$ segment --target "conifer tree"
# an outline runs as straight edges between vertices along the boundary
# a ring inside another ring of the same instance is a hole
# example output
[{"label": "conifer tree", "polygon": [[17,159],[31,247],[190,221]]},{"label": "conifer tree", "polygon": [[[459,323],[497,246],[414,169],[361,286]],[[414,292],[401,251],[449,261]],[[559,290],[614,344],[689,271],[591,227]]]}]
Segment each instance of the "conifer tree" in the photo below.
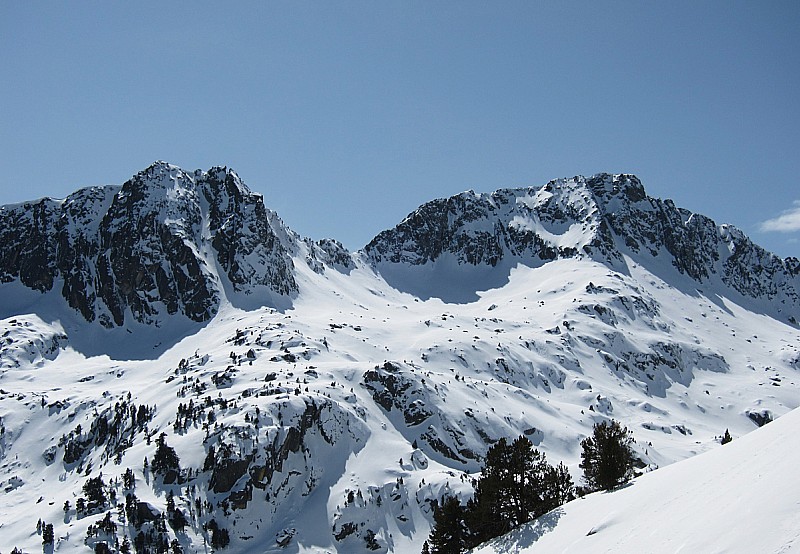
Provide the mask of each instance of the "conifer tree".
[{"label": "conifer tree", "polygon": [[150,465],[153,472],[162,475],[166,483],[173,483],[179,471],[179,459],[174,449],[166,444],[166,437],[165,433],[161,433],[156,441],[157,448]]},{"label": "conifer tree", "polygon": [[187,526],[189,522],[185,515],[180,509],[176,509],[170,516],[169,521],[171,527],[177,532],[183,531],[183,529]]},{"label": "conifer tree", "polygon": [[508,490],[512,484],[509,477],[510,463],[510,449],[505,438],[501,438],[487,452],[485,464],[479,479],[473,482],[475,490],[474,497],[467,503],[466,518],[470,535],[469,540],[470,546],[474,546],[510,530],[511,525],[509,509]]},{"label": "conifer tree", "polygon": [[473,546],[509,531],[515,527],[539,517],[574,497],[574,487],[567,468],[562,463],[556,468],[548,463],[545,455],[538,451],[526,437],[521,436],[510,445],[502,438],[487,452],[486,463],[480,478],[474,483],[475,493],[467,505],[466,519],[470,533],[469,542]]},{"label": "conifer tree", "polygon": [[459,554],[464,551],[467,545],[467,531],[465,523],[464,510],[459,501],[455,496],[448,495],[443,498],[441,505],[434,505],[434,525],[429,536],[430,554]]},{"label": "conifer tree", "polygon": [[575,497],[575,487],[571,475],[562,461],[556,468],[550,465],[544,478],[544,502],[545,513],[550,511],[574,499]]},{"label": "conifer tree", "polygon": [[581,442],[582,450],[580,467],[584,473],[584,478],[589,490],[610,490],[630,480],[633,476],[633,469],[636,458],[631,446],[633,439],[630,432],[613,419],[611,422],[599,422],[594,425],[592,436],[588,437]]},{"label": "conifer tree", "polygon": [[556,468],[548,463],[544,454],[538,451],[526,437],[521,436],[509,444],[505,438],[499,439],[487,452],[485,464],[480,477],[473,481],[474,494],[464,508],[454,496],[447,496],[434,509],[434,526],[427,542],[430,554],[462,552],[466,548],[471,548],[505,533],[518,526],[539,517],[574,498],[574,486],[570,473],[562,462]]},{"label": "conifer tree", "polygon": [[83,486],[83,491],[86,496],[87,504],[86,508],[90,511],[103,507],[106,503],[105,484],[102,479],[102,476],[98,476],[93,478],[88,479]]},{"label": "conifer tree", "polygon": [[127,468],[123,475],[123,488],[127,490],[132,490],[135,486],[135,477],[132,470],[129,468]]},{"label": "conifer tree", "polygon": [[42,541],[43,545],[52,545],[54,542],[54,528],[52,524],[47,523],[43,526],[42,537]]},{"label": "conifer tree", "polygon": [[733,440],[730,434],[728,429],[727,428],[721,440],[721,444],[723,445],[728,443],[732,441]]}]

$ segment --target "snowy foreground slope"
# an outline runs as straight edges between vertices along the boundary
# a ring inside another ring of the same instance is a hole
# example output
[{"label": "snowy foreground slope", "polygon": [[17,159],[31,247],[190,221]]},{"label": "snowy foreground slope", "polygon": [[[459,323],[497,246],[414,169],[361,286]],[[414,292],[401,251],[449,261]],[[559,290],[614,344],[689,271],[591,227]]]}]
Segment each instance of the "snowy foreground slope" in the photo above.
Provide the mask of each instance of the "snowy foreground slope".
[{"label": "snowy foreground slope", "polygon": [[572,502],[534,522],[475,550],[473,554],[516,553],[589,553],[648,552],[652,553],[701,552],[752,553],[773,554],[800,551],[800,478],[796,466],[800,450],[800,410],[794,410],[773,423],[725,446],[640,477],[624,488],[610,493],[596,493]]},{"label": "snowy foreground slope", "polygon": [[[596,422],[614,417],[632,430],[645,473],[704,452],[735,453],[749,444],[744,435],[800,406],[799,261],[774,258],[736,230],[648,197],[635,177],[605,175],[552,182],[540,189],[508,189],[487,195],[468,193],[428,204],[354,254],[333,240],[311,241],[293,233],[227,168],[192,173],[158,162],[120,187],[86,189],[68,197],[0,208],[0,439],[0,553],[41,550],[37,519],[53,525],[55,552],[88,552],[103,541],[113,549],[126,538],[177,543],[186,552],[208,552],[217,527],[231,538],[223,552],[419,552],[432,523],[431,503],[447,491],[467,497],[487,449],[499,438],[525,435],[555,463],[563,460],[578,480],[579,444]],[[76,507],[88,481],[101,476],[108,501],[79,513]],[[160,439],[177,453],[180,466],[160,473],[151,469]],[[592,497],[564,508],[563,522],[574,511],[599,500]],[[108,516],[117,529],[95,533],[98,522]],[[722,449],[718,440],[727,428],[736,440]],[[127,469],[136,477],[133,488],[122,482]],[[170,524],[177,510],[187,519],[185,525]]]}]

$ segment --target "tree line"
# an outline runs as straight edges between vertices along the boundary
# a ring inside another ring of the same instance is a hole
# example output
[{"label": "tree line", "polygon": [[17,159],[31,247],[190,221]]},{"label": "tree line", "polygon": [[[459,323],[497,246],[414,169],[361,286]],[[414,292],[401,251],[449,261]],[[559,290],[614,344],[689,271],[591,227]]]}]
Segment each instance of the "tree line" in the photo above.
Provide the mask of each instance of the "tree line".
[{"label": "tree line", "polygon": [[612,490],[633,478],[636,459],[632,448],[633,438],[631,433],[616,421],[595,423],[592,434],[581,442],[582,451],[580,467],[583,471],[584,486],[576,487],[569,472],[563,463],[554,466],[547,462],[545,455],[537,450],[526,436],[521,436],[510,443],[504,438],[497,441],[487,452],[484,467],[479,477],[473,481],[474,495],[464,506],[454,495],[445,495],[441,502],[434,502],[434,524],[428,539],[423,546],[422,554],[458,554],[533,520],[543,515],[580,495],[600,490]]}]

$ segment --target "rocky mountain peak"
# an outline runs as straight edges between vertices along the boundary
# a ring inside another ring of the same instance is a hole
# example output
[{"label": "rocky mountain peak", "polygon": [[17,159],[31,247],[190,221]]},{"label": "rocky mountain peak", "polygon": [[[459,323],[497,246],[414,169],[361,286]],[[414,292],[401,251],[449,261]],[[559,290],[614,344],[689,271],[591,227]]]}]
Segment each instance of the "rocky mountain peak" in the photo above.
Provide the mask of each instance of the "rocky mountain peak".
[{"label": "rocky mountain peak", "polygon": [[165,196],[171,191],[175,191],[179,189],[193,189],[195,184],[193,176],[180,168],[162,161],[157,161],[139,172],[123,184],[120,194],[120,199],[129,197],[136,200],[148,197],[156,197]]},{"label": "rocky mountain peak", "polygon": [[645,200],[647,197],[644,187],[639,179],[635,175],[625,174],[616,174],[600,173],[589,178],[577,177],[574,179],[583,181],[588,189],[598,198],[609,200],[612,198],[621,198],[628,202],[639,202]]},{"label": "rocky mountain peak", "polygon": [[497,265],[502,259],[517,259],[533,263],[590,253],[586,248],[608,238],[601,236],[601,217],[606,211],[615,209],[618,205],[645,197],[641,184],[634,176],[601,174],[587,180],[582,176],[551,181],[543,187],[501,189],[489,194],[479,194],[469,191],[447,198],[428,202],[410,214],[395,228],[381,233],[364,248],[373,263],[403,263],[418,265],[435,262],[443,255],[452,255],[460,265]]},{"label": "rocky mountain peak", "polygon": [[223,166],[191,173],[159,160],[120,186],[94,187],[76,192],[63,201],[43,200],[0,209],[0,258],[3,283],[15,281],[44,293],[58,288],[69,305],[89,321],[97,321],[106,327],[122,326],[128,317],[141,323],[160,324],[164,316],[180,314],[195,322],[206,321],[216,313],[224,290],[234,295],[258,295],[266,305],[278,297],[291,295],[297,290],[290,253],[295,239],[273,212],[266,209],[261,195],[252,193],[235,172]]},{"label": "rocky mountain peak", "polygon": [[[774,300],[796,307],[800,306],[800,283],[797,279],[796,260],[782,260],[757,246],[741,232],[728,225],[719,226],[709,218],[675,206],[674,202],[648,196],[640,180],[634,175],[601,173],[588,178],[581,176],[551,181],[542,187],[501,189],[489,194],[464,193],[426,203],[410,214],[394,228],[381,233],[363,249],[369,259],[386,278],[395,282],[399,271],[405,284],[413,280],[407,267],[426,266],[429,273],[442,264],[459,266],[462,274],[482,273],[481,267],[520,263],[535,266],[559,258],[588,257],[623,271],[629,258],[662,274],[665,265],[697,282],[732,290],[746,298]],[[494,275],[491,282],[477,283],[477,288],[499,286]]]},{"label": "rocky mountain peak", "polygon": [[[46,199],[0,208],[0,282],[16,281],[41,293],[56,289],[86,319],[108,327],[121,326],[128,317],[143,323],[160,321],[163,316],[181,314],[193,321],[206,321],[214,315],[223,297],[246,305],[282,303],[298,291],[293,260],[299,256],[318,274],[328,265],[347,272],[354,267],[350,254],[336,241],[313,242],[301,239],[265,206],[262,195],[251,191],[234,171],[224,166],[190,172],[159,160],[121,185],[82,189],[63,200]],[[416,294],[446,297],[436,284],[424,283],[424,293],[407,284],[424,282],[435,274],[446,289],[453,280],[471,283],[472,293],[459,299],[474,298],[475,291],[500,286],[515,263],[535,267],[559,258],[589,258],[623,272],[630,259],[662,274],[668,269],[699,284],[732,290],[746,298],[774,300],[795,308],[800,304],[799,261],[782,260],[760,248],[739,230],[675,206],[674,202],[648,196],[640,180],[632,174],[601,174],[553,180],[541,187],[509,188],[487,193],[466,192],[423,204],[392,229],[381,232],[363,250],[364,257],[394,286]],[[425,278],[411,268],[424,268]]]}]

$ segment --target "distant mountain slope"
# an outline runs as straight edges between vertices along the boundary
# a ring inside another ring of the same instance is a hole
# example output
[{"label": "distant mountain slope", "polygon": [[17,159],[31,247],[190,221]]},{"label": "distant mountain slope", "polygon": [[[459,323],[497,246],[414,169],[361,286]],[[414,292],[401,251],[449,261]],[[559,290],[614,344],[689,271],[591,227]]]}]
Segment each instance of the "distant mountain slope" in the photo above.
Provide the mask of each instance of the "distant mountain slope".
[{"label": "distant mountain slope", "polygon": [[[753,243],[741,231],[729,225],[718,226],[707,217],[676,207],[672,201],[648,197],[639,179],[632,175],[599,174],[590,178],[577,177],[552,181],[541,188],[502,189],[489,194],[464,193],[445,199],[434,200],[418,208],[393,229],[382,232],[365,247],[365,253],[390,282],[413,293],[456,301],[475,299],[474,291],[501,285],[509,267],[517,263],[536,266],[557,259],[583,256],[605,263],[617,271],[627,272],[623,256],[627,255],[652,270],[662,271],[666,266],[700,284],[717,285],[749,298],[771,302],[788,317],[796,317],[800,304],[800,261],[793,258],[782,260]],[[451,290],[449,282],[473,277],[471,294]],[[415,275],[441,280],[441,284],[419,283]]]},{"label": "distant mountain slope", "polygon": [[610,493],[597,493],[568,504],[534,522],[474,550],[474,554],[515,553],[519,554],[550,553],[591,553],[647,552],[655,554],[680,552],[785,553],[800,550],[800,523],[797,494],[800,490],[800,476],[796,470],[796,460],[800,454],[800,438],[796,431],[800,423],[800,411],[794,410],[773,423],[714,451],[675,464],[639,478],[626,487]]}]

